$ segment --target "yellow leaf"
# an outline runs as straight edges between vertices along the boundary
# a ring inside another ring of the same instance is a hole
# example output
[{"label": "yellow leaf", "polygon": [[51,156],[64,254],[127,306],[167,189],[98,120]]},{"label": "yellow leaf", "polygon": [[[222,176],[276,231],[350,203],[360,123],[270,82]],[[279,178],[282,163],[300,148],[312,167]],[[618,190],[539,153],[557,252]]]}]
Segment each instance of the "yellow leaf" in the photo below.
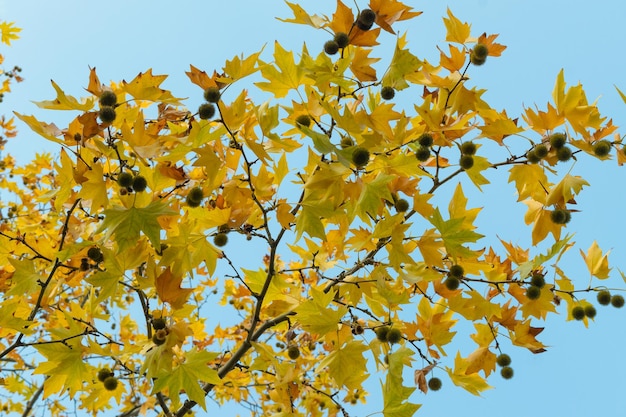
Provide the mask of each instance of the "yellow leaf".
[{"label": "yellow leaf", "polygon": [[395,35],[395,31],[390,26],[397,21],[407,20],[418,16],[422,14],[422,12],[412,12],[412,8],[396,0],[370,0],[369,6],[376,14],[376,24],[377,24],[386,31]]},{"label": "yellow leaf", "polygon": [[56,110],[75,110],[86,111],[90,110],[93,106],[94,101],[93,98],[88,98],[84,103],[80,103],[77,99],[71,96],[67,96],[57,84],[52,79],[51,82],[57,94],[56,100],[33,102],[40,108]]},{"label": "yellow leaf", "polygon": [[467,374],[467,370],[470,365],[469,361],[462,358],[458,351],[455,360],[454,370],[446,366],[446,370],[451,380],[454,384],[463,388],[474,395],[480,396],[480,392],[493,388],[488,385],[484,378],[476,373]]},{"label": "yellow leaf", "polygon": [[447,30],[446,41],[454,42],[462,44],[468,41],[470,36],[470,24],[461,21],[453,15],[450,9],[448,7],[447,11],[448,17],[443,19]]},{"label": "yellow leaf", "polygon": [[602,255],[602,251],[595,240],[588,250],[586,254],[581,249],[580,251],[581,255],[585,261],[590,274],[597,278],[601,279],[605,279],[609,277],[610,268],[608,262],[608,256],[610,251]]},{"label": "yellow leaf", "polygon": [[552,189],[549,193],[546,199],[545,205],[552,205],[556,204],[562,206],[574,198],[574,196],[580,192],[583,186],[589,186],[589,183],[580,176],[573,176],[567,173],[560,182],[555,186]]},{"label": "yellow leaf", "polygon": [[15,40],[19,38],[18,34],[22,29],[15,26],[13,22],[8,22],[4,21],[0,22],[1,42],[7,44],[5,45],[10,45],[12,40]]},{"label": "yellow leaf", "polygon": [[163,102],[173,104],[180,104],[181,99],[173,97],[169,91],[160,88],[160,84],[167,78],[167,75],[153,75],[151,68],[144,73],[140,72],[131,82],[122,81],[122,86],[123,90],[132,96],[136,100],[146,100],[156,102]]},{"label": "yellow leaf", "polygon": [[325,25],[326,21],[325,19],[316,15],[309,15],[302,7],[297,4],[286,1],[286,3],[292,10],[294,17],[289,19],[276,18],[283,22],[291,23],[308,25],[318,29],[322,28]]},{"label": "yellow leaf", "polygon": [[381,59],[379,58],[370,58],[369,56],[371,49],[360,48],[355,48],[354,55],[350,63],[350,69],[355,77],[361,82],[376,81],[377,79],[376,70],[371,66]]},{"label": "yellow leaf", "polygon": [[290,229],[290,225],[295,222],[295,216],[291,212],[291,205],[287,204],[285,199],[280,199],[277,204],[276,215],[279,222],[284,229]]},{"label": "yellow leaf", "polygon": [[182,280],[182,276],[174,276],[169,267],[157,277],[155,281],[155,286],[157,294],[162,302],[167,302],[175,309],[180,309],[185,306],[187,298],[194,290],[190,288],[181,288],[180,285]]}]

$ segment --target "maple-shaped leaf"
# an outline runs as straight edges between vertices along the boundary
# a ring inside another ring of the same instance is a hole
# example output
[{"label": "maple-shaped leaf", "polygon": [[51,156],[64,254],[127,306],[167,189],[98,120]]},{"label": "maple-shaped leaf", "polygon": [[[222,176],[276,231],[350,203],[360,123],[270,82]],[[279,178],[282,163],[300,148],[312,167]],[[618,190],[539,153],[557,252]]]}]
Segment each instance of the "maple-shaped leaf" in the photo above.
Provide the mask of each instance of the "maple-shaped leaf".
[{"label": "maple-shaped leaf", "polygon": [[298,24],[302,24],[311,26],[317,29],[323,28],[327,24],[327,20],[325,18],[315,15],[311,15],[305,11],[302,7],[297,4],[286,1],[285,2],[291,9],[294,15],[294,18],[277,18],[277,20],[284,22]]},{"label": "maple-shaped leaf", "polygon": [[155,381],[152,391],[153,394],[166,389],[168,394],[176,404],[180,404],[180,393],[185,392],[189,399],[196,402],[206,411],[206,405],[205,400],[206,394],[200,385],[201,381],[220,385],[221,381],[216,370],[209,366],[209,362],[215,359],[218,355],[217,353],[194,349],[186,353],[184,362],[177,366],[172,371],[159,375]]},{"label": "maple-shaped leaf", "polygon": [[350,69],[355,77],[361,82],[376,81],[377,79],[376,70],[371,66],[380,60],[380,58],[370,58],[369,55],[372,49],[354,48],[354,55],[350,62]]},{"label": "maple-shaped leaf", "polygon": [[549,206],[554,204],[563,205],[571,200],[581,191],[584,186],[589,186],[589,183],[580,176],[574,176],[570,174],[566,174],[558,184],[554,186],[547,196],[545,204]]},{"label": "maple-shaped leaf", "polygon": [[514,345],[528,348],[532,353],[541,353],[546,351],[545,346],[535,338],[536,336],[542,332],[545,328],[537,328],[530,326],[530,319],[516,325],[513,331],[509,331],[511,341]]},{"label": "maple-shaped leaf", "polygon": [[500,35],[496,34],[487,35],[485,32],[478,38],[477,43],[481,43],[487,46],[488,52],[488,56],[492,56],[496,57],[501,55],[501,54],[506,48],[506,46],[495,42],[495,39]]},{"label": "maple-shaped leaf", "polygon": [[305,70],[301,63],[296,65],[293,52],[285,50],[278,42],[275,42],[274,60],[273,64],[264,65],[261,69],[262,77],[268,81],[254,83],[261,89],[273,93],[276,98],[281,98],[287,95],[289,91],[297,89],[301,86],[308,84],[312,84],[313,80],[305,77]]},{"label": "maple-shaped leaf", "polygon": [[87,86],[86,90],[92,94],[99,97],[104,90],[103,86],[98,77],[96,71],[96,67],[90,69],[88,88]]},{"label": "maple-shaped leaf", "polygon": [[334,379],[338,386],[344,386],[350,389],[359,389],[363,381],[367,379],[368,375],[365,371],[367,362],[362,353],[369,348],[360,341],[352,340],[330,353],[318,364],[316,373],[320,373],[322,369],[327,367],[330,375]]},{"label": "maple-shaped leaf", "polygon": [[383,386],[383,408],[382,413],[384,417],[401,417],[412,416],[419,409],[421,405],[408,402],[410,395],[415,391],[415,387],[408,387],[403,385],[403,374],[404,366],[410,363],[413,351],[403,346],[394,352],[387,355],[388,369],[387,377]]},{"label": "maple-shaped leaf", "polygon": [[426,375],[431,372],[436,365],[436,363],[432,363],[424,368],[414,371],[414,379],[415,383],[418,387],[423,393],[427,393],[429,388],[426,379]]},{"label": "maple-shaped leaf", "polygon": [[439,231],[447,252],[449,256],[472,257],[473,252],[465,246],[469,243],[474,243],[484,236],[474,232],[472,227],[468,227],[464,218],[455,218],[444,221],[439,210],[440,209],[436,209],[429,220]]},{"label": "maple-shaped leaf", "polygon": [[190,71],[184,73],[188,76],[188,77],[192,83],[200,87],[205,90],[209,87],[216,86],[216,84],[208,74],[204,71],[199,70],[199,69],[192,65],[190,65]]},{"label": "maple-shaped leaf", "polygon": [[223,69],[225,77],[216,77],[216,82],[231,83],[243,78],[256,72],[259,68],[259,63],[261,63],[259,57],[264,48],[261,49],[261,50],[244,58],[243,57],[235,56],[231,60],[227,60]]},{"label": "maple-shaped leaf", "polygon": [[153,75],[151,68],[144,73],[140,72],[131,82],[122,81],[122,87],[124,91],[132,96],[136,100],[145,100],[157,102],[163,102],[173,104],[180,104],[180,98],[176,98],[172,96],[171,92],[160,88],[160,84],[167,78],[167,75]]},{"label": "maple-shaped leaf", "polygon": [[454,42],[458,43],[463,44],[468,41],[470,37],[470,33],[471,25],[467,23],[461,21],[455,17],[449,8],[447,10],[448,18],[443,18],[443,20],[447,30],[445,41]]},{"label": "maple-shaped leaf", "polygon": [[173,210],[169,209],[167,203],[162,201],[154,201],[147,206],[140,208],[133,207],[127,208],[119,206],[115,206],[104,211],[105,218],[98,231],[107,231],[107,236],[114,235],[119,247],[119,251],[124,251],[136,245],[142,231],[145,234],[155,248],[160,248],[160,239],[161,227],[157,219],[161,216],[178,214]]},{"label": "maple-shaped leaf", "polygon": [[422,62],[406,48],[406,33],[397,38],[394,54],[388,69],[382,79],[383,85],[390,86],[397,90],[401,90],[406,88],[410,85],[406,82],[406,78],[420,69]]},{"label": "maple-shaped leaf", "polygon": [[480,392],[493,388],[488,385],[484,378],[476,373],[467,374],[467,370],[471,363],[471,362],[466,359],[462,358],[458,351],[455,358],[454,369],[447,367],[445,368],[451,380],[454,384],[463,388],[467,391],[474,395],[480,396]]},{"label": "maple-shaped leaf", "polygon": [[522,201],[529,197],[536,201],[544,202],[546,194],[545,188],[548,184],[548,179],[543,168],[538,164],[518,164],[510,168],[508,182],[514,182],[518,193],[518,201]]},{"label": "maple-shaped leaf", "polygon": [[601,279],[605,279],[609,277],[610,270],[609,266],[608,259],[609,252],[603,254],[601,249],[595,240],[585,254],[581,248],[580,252],[591,275],[597,278]]},{"label": "maple-shaped leaf", "polygon": [[349,35],[349,42],[351,45],[371,47],[372,46],[378,45],[377,38],[380,32],[380,28],[371,29],[366,31],[362,30],[355,25],[355,18],[352,9],[346,6],[341,0],[337,0],[337,7],[332,19],[328,24],[329,27],[335,34],[343,32]]},{"label": "maple-shaped leaf", "polygon": [[545,134],[546,132],[551,131],[562,125],[565,121],[564,116],[559,114],[555,108],[548,102],[546,111],[542,111],[538,109],[535,111],[530,108],[525,109],[525,112],[523,116],[524,119],[531,129],[535,130],[541,134]]},{"label": "maple-shaped leaf", "polygon": [[52,80],[50,81],[57,94],[56,99],[47,101],[33,102],[40,108],[56,110],[70,110],[89,111],[93,106],[94,102],[94,98],[88,98],[84,103],[80,103],[77,99],[71,96],[67,96],[59,86]]},{"label": "maple-shaped leaf", "polygon": [[22,29],[15,26],[14,22],[10,22],[2,21],[0,24],[1,42],[7,45],[10,45],[12,40],[15,40],[19,38],[18,34]]},{"label": "maple-shaped leaf", "polygon": [[179,309],[184,306],[188,297],[194,290],[190,288],[181,288],[180,285],[182,281],[182,276],[176,276],[172,274],[170,267],[167,267],[155,280],[155,288],[158,295],[162,302],[167,302],[175,309]]},{"label": "maple-shaped leaf", "polygon": [[334,297],[334,292],[325,293],[316,289],[312,289],[310,294],[311,298],[300,305],[296,310],[296,317],[298,321],[306,330],[320,335],[324,335],[330,332],[336,331],[341,319],[347,312],[347,308],[342,306],[337,309],[327,308]]},{"label": "maple-shaped leaf", "polygon": [[370,0],[369,6],[376,14],[376,24],[377,24],[386,31],[395,35],[395,31],[392,29],[391,25],[397,21],[407,20],[418,16],[422,14],[422,12],[412,12],[413,8],[406,5],[396,0]]},{"label": "maple-shaped leaf", "polygon": [[41,122],[33,116],[29,116],[14,112],[16,116],[30,127],[34,132],[47,139],[58,144],[64,145],[63,140],[57,138],[62,135],[62,131],[54,124],[48,124],[44,122]]},{"label": "maple-shaped leaf", "polygon": [[100,163],[95,163],[91,166],[91,170],[86,171],[84,175],[87,180],[81,184],[82,188],[78,195],[85,200],[91,201],[92,214],[98,211],[101,207],[106,208],[108,207],[108,198],[106,185],[107,185],[103,172],[103,167]]}]

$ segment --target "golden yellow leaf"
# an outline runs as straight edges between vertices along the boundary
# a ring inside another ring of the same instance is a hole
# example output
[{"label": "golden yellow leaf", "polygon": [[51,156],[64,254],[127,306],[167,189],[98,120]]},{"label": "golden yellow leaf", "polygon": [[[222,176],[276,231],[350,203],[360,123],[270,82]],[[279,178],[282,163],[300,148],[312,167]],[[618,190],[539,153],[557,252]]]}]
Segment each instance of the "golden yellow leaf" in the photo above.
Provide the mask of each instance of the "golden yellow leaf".
[{"label": "golden yellow leaf", "polygon": [[168,266],[156,279],[155,282],[155,287],[157,294],[162,302],[167,302],[175,309],[180,309],[184,307],[187,299],[194,289],[189,288],[181,288],[180,285],[182,280],[182,276],[174,276]]}]

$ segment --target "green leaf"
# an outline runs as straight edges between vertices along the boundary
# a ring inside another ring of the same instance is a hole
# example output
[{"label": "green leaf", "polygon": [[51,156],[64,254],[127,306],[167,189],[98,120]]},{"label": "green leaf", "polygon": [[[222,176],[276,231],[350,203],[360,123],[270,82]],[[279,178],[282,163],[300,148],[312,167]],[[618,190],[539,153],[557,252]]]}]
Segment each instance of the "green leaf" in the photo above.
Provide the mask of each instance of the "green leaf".
[{"label": "green leaf", "polygon": [[140,231],[145,234],[155,248],[160,248],[160,236],[161,228],[157,220],[159,216],[177,214],[176,212],[168,208],[167,203],[160,201],[154,201],[147,206],[142,208],[131,207],[127,209],[120,206],[116,206],[110,209],[104,211],[105,219],[97,232],[101,232],[107,229],[107,238],[114,233],[120,252],[124,251],[135,246],[140,236]]},{"label": "green leaf", "polygon": [[317,334],[324,335],[330,332],[336,332],[340,321],[347,312],[347,308],[342,306],[337,309],[327,308],[334,297],[334,292],[325,293],[316,289],[312,289],[310,294],[311,298],[300,305],[296,310],[298,322],[308,331]]},{"label": "green leaf", "polygon": [[415,391],[415,387],[409,387],[403,386],[403,373],[404,365],[410,363],[413,352],[409,349],[401,346],[398,350],[387,355],[389,369],[383,388],[383,398],[384,406],[383,413],[384,417],[403,417],[412,416],[421,406],[421,405],[408,402],[410,395]]},{"label": "green leaf", "polygon": [[350,389],[360,389],[363,381],[367,379],[368,375],[365,371],[366,367],[366,360],[362,353],[369,348],[359,341],[353,340],[342,346],[328,355],[321,361],[317,367],[317,372],[321,372],[322,369],[328,367],[330,375],[336,382],[338,386],[344,386]]}]

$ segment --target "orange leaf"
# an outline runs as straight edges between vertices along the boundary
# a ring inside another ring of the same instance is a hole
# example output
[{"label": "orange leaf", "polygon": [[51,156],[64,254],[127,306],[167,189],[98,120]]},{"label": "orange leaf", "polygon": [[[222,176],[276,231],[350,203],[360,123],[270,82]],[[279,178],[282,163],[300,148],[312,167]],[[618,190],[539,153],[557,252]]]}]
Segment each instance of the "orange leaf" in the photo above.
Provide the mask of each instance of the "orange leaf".
[{"label": "orange leaf", "polygon": [[499,34],[492,34],[488,36],[484,33],[478,38],[478,43],[482,43],[486,45],[488,49],[488,56],[500,56],[502,52],[506,49],[506,46],[498,43],[494,42],[498,35]]},{"label": "orange leaf", "polygon": [[101,95],[103,91],[103,87],[96,73],[96,69],[95,67],[90,69],[89,82],[89,84],[86,90],[91,93],[97,96]]},{"label": "orange leaf", "polygon": [[411,12],[412,8],[396,0],[370,0],[369,6],[377,14],[376,22],[381,28],[390,33],[395,34],[395,32],[390,26],[397,21],[406,20],[419,16],[423,12]]},{"label": "orange leaf", "polygon": [[181,288],[180,285],[182,280],[182,276],[178,277],[173,275],[169,267],[156,278],[156,291],[161,301],[169,303],[174,309],[179,309],[184,306],[189,295],[194,290],[190,288]]}]

